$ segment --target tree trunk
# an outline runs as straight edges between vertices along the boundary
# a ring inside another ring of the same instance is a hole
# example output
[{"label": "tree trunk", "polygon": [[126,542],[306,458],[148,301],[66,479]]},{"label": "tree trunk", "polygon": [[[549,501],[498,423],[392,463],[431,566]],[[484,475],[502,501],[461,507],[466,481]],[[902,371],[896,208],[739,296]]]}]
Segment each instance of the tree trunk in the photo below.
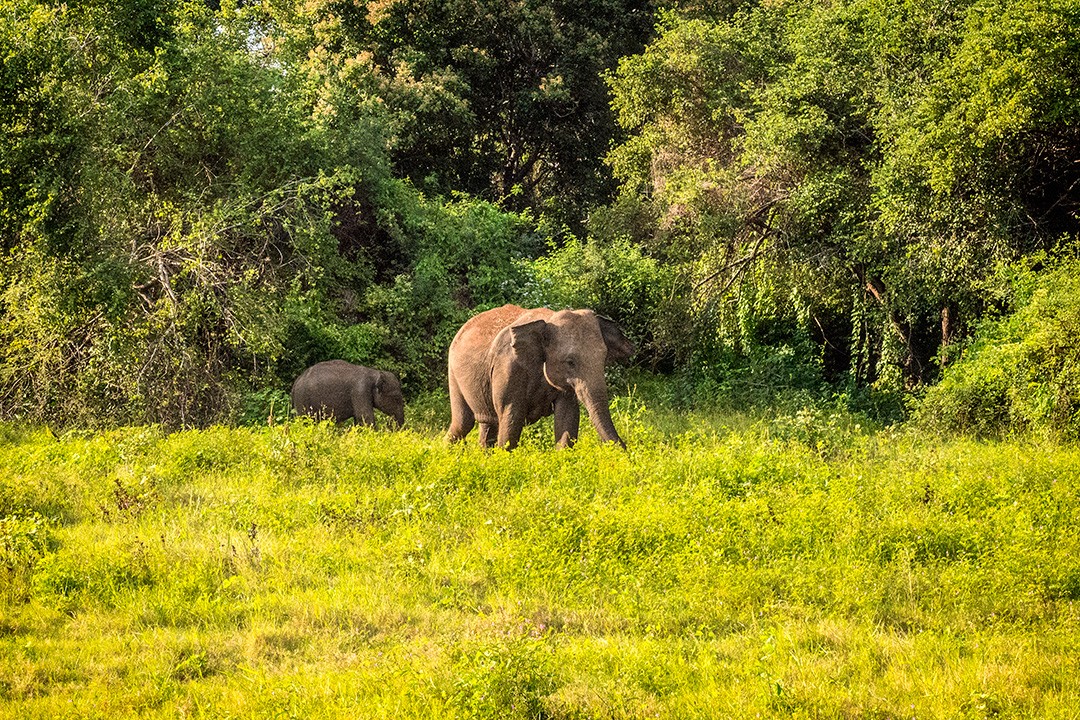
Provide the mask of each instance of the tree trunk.
[{"label": "tree trunk", "polygon": [[858,279],[881,306],[885,312],[891,327],[904,345],[906,356],[903,361],[904,386],[908,391],[922,384],[924,377],[924,368],[918,357],[913,344],[913,329],[908,323],[903,321],[898,313],[888,305],[887,289],[883,281],[878,277],[867,274],[865,266],[856,266],[852,269]]},{"label": "tree trunk", "polygon": [[[957,331],[957,311],[954,305],[947,303],[942,307],[941,314],[941,349],[946,348],[952,344]],[[948,362],[948,354],[941,354],[943,368]]]}]

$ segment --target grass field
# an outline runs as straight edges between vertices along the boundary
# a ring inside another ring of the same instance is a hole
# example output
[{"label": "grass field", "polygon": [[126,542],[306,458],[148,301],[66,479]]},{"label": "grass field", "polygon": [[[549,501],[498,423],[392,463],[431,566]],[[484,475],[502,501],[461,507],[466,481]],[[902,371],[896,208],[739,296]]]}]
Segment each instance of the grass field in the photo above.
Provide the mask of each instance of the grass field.
[{"label": "grass field", "polygon": [[523,446],[512,453],[443,444],[438,411],[410,411],[412,430],[392,434],[298,422],[259,428],[215,428],[169,434],[151,427],[56,436],[47,429],[0,424],[0,717],[427,718],[1077,718],[1080,708],[1080,448],[1030,441],[931,440],[900,430],[869,431],[849,416],[818,410],[761,420],[742,415],[676,414],[620,396],[614,413],[630,451],[598,446],[589,430],[575,450],[553,451],[549,424],[528,429]]}]

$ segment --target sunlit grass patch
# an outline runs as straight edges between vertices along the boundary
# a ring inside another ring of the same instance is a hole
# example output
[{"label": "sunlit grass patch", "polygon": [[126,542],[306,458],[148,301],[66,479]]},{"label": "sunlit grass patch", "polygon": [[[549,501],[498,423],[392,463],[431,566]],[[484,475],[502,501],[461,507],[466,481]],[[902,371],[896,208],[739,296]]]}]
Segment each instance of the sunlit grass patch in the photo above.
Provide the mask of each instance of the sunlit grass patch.
[{"label": "sunlit grass patch", "polygon": [[788,420],[693,414],[676,423],[628,400],[629,451],[602,445],[586,432],[575,449],[556,452],[541,426],[515,452],[446,444],[436,430],[389,433],[302,421],[260,428],[221,428],[167,434],[150,427],[65,435],[4,427],[0,455],[5,592],[0,609],[0,716],[53,718],[77,706],[77,716],[209,716],[512,717],[1058,717],[1080,699],[1076,677],[1080,584],[1080,455],[1071,445],[929,441],[895,430],[876,432],[812,412],[792,431]]}]

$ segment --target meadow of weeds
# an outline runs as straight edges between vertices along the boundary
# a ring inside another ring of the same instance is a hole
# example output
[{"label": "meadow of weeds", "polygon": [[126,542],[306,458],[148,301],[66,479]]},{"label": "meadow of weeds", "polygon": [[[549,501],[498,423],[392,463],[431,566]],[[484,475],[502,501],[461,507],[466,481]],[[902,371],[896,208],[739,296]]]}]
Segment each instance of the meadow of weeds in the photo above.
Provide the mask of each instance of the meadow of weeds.
[{"label": "meadow of weeds", "polygon": [[522,448],[510,453],[442,443],[440,418],[410,416],[413,429],[393,434],[304,422],[171,433],[148,427],[55,435],[45,427],[0,426],[0,717],[428,718],[1080,718],[1080,449],[1037,441],[936,440],[897,430],[867,430],[845,415],[815,409],[765,420],[713,413],[678,416],[621,396],[615,403],[616,421],[631,449],[598,446],[591,432],[571,451],[553,451],[549,424],[528,429]]}]

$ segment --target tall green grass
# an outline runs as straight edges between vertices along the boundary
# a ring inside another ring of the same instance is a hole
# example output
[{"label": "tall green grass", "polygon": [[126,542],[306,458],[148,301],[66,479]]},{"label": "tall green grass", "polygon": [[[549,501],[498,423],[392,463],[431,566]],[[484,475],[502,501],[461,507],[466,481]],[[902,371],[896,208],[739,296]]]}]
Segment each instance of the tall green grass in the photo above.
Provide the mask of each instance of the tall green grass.
[{"label": "tall green grass", "polygon": [[151,427],[57,436],[45,429],[0,424],[0,717],[742,718],[928,718],[1077,717],[1080,695],[1080,449],[1065,445],[930,440],[891,430],[871,432],[846,416],[811,410],[765,421],[738,415],[678,414],[647,409],[638,398],[617,398],[616,421],[631,445],[628,452],[598,445],[590,432],[573,451],[554,451],[548,425],[528,429],[523,446],[511,453],[443,444],[437,402],[410,409],[413,430],[393,434],[299,422],[258,428],[218,428],[167,434]]}]

